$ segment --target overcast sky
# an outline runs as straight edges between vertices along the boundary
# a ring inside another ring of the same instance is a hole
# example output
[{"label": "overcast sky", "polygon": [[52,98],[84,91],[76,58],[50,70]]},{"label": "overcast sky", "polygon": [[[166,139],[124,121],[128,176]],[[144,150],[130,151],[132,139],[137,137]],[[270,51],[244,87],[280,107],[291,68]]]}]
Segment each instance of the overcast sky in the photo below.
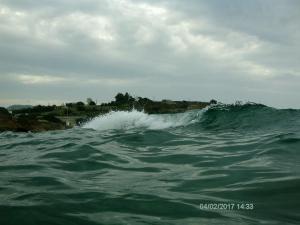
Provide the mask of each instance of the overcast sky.
[{"label": "overcast sky", "polygon": [[160,99],[209,100],[213,98],[226,103],[232,103],[237,100],[257,102],[280,108],[300,108],[300,0],[253,0],[249,1],[231,0],[108,0],[0,0],[0,105],[20,104],[48,104],[84,100],[89,96],[99,102],[112,100],[116,93],[128,91],[134,95]]}]

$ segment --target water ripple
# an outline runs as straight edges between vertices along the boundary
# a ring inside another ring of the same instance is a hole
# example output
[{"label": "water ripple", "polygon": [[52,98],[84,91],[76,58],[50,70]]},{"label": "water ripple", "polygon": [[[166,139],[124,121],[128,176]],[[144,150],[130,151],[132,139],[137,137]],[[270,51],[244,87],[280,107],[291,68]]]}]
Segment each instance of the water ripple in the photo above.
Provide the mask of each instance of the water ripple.
[{"label": "water ripple", "polygon": [[[300,220],[299,216],[300,182],[300,160],[299,156],[300,142],[299,132],[293,124],[288,128],[287,121],[281,122],[282,130],[270,129],[275,125],[269,122],[264,131],[261,125],[257,130],[245,119],[239,127],[237,123],[241,118],[234,121],[234,129],[228,129],[227,125],[212,117],[204,123],[200,117],[200,122],[184,126],[169,127],[157,130],[140,128],[123,130],[96,130],[77,128],[71,130],[39,133],[14,133],[8,132],[0,134],[0,224],[92,224],[179,224],[297,224]],[[200,210],[199,204],[214,203],[254,204],[254,210]]]}]

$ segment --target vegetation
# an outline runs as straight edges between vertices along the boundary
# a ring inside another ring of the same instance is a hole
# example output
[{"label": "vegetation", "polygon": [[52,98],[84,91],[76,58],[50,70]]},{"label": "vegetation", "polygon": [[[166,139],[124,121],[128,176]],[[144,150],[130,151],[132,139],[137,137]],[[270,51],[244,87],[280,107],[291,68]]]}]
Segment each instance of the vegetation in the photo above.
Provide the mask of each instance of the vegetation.
[{"label": "vegetation", "polygon": [[97,104],[90,98],[88,98],[87,101],[87,105],[91,106],[95,106]]},{"label": "vegetation", "polygon": [[168,100],[156,101],[146,98],[132,96],[126,92],[125,94],[119,93],[115,96],[114,101],[107,103],[102,103],[101,105],[97,105],[95,101],[90,98],[86,99],[86,104],[83,102],[67,103],[61,106],[51,105],[45,106],[39,105],[27,108],[17,108],[16,110],[12,110],[12,115],[5,109],[0,109],[0,120],[4,121],[9,120],[11,124],[14,124],[12,129],[2,128],[7,130],[32,131],[37,131],[53,129],[62,129],[79,124],[99,115],[107,113],[111,111],[129,111],[133,109],[151,114],[172,113],[176,113],[183,112],[188,110],[204,108],[210,104],[216,104],[217,100],[212,100],[209,102],[183,101],[174,101]]}]

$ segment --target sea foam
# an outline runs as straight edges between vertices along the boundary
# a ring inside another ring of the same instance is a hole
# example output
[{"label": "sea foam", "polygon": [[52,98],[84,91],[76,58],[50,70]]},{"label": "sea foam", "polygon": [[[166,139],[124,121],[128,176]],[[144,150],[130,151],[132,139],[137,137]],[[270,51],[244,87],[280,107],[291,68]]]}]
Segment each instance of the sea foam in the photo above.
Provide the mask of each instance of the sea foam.
[{"label": "sea foam", "polygon": [[143,128],[157,130],[170,128],[174,127],[185,126],[195,122],[199,120],[202,111],[192,111],[183,113],[173,114],[169,114],[151,115],[135,110],[130,111],[113,111],[107,114],[97,117],[83,125],[83,128],[88,128],[98,130],[128,129],[137,128]]}]

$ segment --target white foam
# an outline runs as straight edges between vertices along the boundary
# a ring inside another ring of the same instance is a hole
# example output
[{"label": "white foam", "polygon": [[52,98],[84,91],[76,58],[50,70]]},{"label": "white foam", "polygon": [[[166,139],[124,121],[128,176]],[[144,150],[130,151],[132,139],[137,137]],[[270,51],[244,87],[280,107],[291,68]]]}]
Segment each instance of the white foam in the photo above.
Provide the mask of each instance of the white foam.
[{"label": "white foam", "polygon": [[134,110],[129,112],[125,111],[114,111],[104,115],[97,117],[83,125],[83,128],[89,128],[97,130],[103,130],[124,129],[141,128],[152,129],[156,130],[165,129],[173,127],[185,126],[198,121],[201,113],[201,111],[197,111],[175,114],[167,114],[161,115],[163,114],[150,115],[143,112],[138,111]]}]

